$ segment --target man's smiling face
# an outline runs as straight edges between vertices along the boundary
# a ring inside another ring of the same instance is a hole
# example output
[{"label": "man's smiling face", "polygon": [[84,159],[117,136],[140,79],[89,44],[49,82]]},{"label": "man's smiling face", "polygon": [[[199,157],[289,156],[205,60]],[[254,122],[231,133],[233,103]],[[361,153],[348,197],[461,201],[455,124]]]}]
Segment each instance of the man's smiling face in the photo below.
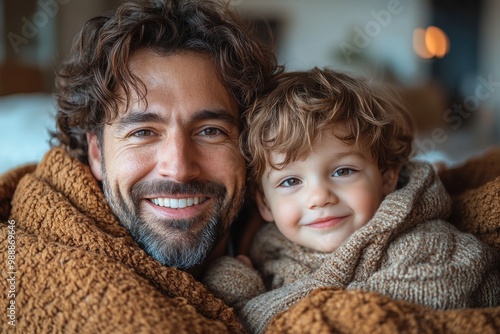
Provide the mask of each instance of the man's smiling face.
[{"label": "man's smiling face", "polygon": [[188,52],[169,55],[159,55],[150,50],[139,50],[131,57],[130,69],[144,84],[147,90],[146,103],[134,96],[127,110],[123,104],[117,118],[104,126],[101,146],[95,134],[88,134],[89,150],[89,162],[94,176],[102,181],[106,197],[115,215],[149,254],[164,264],[181,268],[188,268],[201,263],[228,229],[240,208],[244,197],[245,173],[245,163],[239,149],[239,111],[236,101],[219,80],[215,67],[208,56],[200,53]]}]

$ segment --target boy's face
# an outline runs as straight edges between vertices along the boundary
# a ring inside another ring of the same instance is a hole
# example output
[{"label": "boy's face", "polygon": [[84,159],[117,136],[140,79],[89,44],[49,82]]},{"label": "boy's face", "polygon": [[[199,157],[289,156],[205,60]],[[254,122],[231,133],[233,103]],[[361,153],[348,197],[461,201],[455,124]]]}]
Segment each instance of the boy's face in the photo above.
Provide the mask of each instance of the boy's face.
[{"label": "boy's face", "polygon": [[[268,169],[262,178],[263,193],[257,194],[257,201],[261,215],[267,221],[274,221],[283,235],[293,242],[320,252],[332,252],[355,231],[365,225],[372,217],[386,195],[394,190],[397,182],[398,172],[396,168],[381,172],[368,149],[352,150],[352,146],[345,143],[335,137],[331,130],[323,133],[320,140],[313,146],[313,150],[305,159],[294,161],[281,170]],[[282,155],[272,154],[271,158],[275,164],[283,160]]]}]

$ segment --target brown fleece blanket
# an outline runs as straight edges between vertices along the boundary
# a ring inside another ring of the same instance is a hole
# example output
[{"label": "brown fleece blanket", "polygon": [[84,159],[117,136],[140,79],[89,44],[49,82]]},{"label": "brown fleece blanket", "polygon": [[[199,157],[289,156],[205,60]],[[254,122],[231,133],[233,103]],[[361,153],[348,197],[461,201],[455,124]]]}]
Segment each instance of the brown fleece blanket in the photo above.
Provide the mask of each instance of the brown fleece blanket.
[{"label": "brown fleece blanket", "polygon": [[1,306],[4,314],[11,304],[15,307],[7,311],[11,318],[2,317],[0,332],[37,333],[212,333],[239,333],[243,331],[232,310],[208,292],[204,286],[187,273],[163,266],[151,258],[138,246],[110,212],[99,186],[86,166],[72,159],[61,149],[52,149],[36,169],[30,166],[19,169],[0,177],[0,212],[2,236],[1,264],[3,273],[9,259],[8,245],[9,241],[16,247],[11,249],[10,276],[3,275],[0,286],[2,290]]},{"label": "brown fleece blanket", "polygon": [[[14,271],[15,280],[7,280],[5,276],[1,280],[2,297],[1,304],[6,315],[14,315],[17,333],[69,332],[74,333],[118,333],[155,332],[204,333],[244,332],[232,311],[212,295],[188,274],[162,266],[144,253],[119,224],[111,213],[96,182],[86,166],[69,158],[62,149],[52,149],[36,169],[30,166],[15,170],[0,177],[0,215],[2,235],[2,272]],[[274,318],[265,333],[376,333],[380,332],[433,333],[496,333],[500,327],[500,306],[494,308],[439,311],[407,302],[397,301],[375,293],[321,288],[313,292],[290,309]],[[453,199],[452,222],[461,229],[472,232],[494,247],[500,249],[499,221],[500,193],[500,148],[462,167],[442,172],[441,176]],[[12,270],[8,265],[9,232],[15,231],[15,254]],[[9,318],[5,316],[0,326],[2,332],[12,331]]]}]

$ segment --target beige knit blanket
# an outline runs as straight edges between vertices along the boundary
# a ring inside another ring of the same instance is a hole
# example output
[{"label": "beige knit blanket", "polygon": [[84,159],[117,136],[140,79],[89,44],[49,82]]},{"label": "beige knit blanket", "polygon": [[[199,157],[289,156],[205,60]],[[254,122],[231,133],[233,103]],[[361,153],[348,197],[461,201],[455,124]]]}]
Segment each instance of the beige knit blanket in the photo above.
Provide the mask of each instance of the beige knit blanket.
[{"label": "beige knit blanket", "polygon": [[[214,333],[241,333],[243,329],[231,309],[207,291],[205,287],[188,274],[181,271],[163,266],[145,253],[133,240],[112,214],[97,183],[86,166],[72,159],[61,149],[52,149],[36,169],[32,166],[16,170],[0,177],[0,213],[2,278],[0,282],[2,318],[0,332],[5,333]],[[12,261],[7,269],[9,253],[7,249],[10,244],[14,245]]]},{"label": "beige knit blanket", "polygon": [[255,272],[248,269],[229,258],[220,259],[209,272],[205,281],[215,293],[240,310],[240,316],[249,332],[262,333],[272,317],[286,310],[316,288],[325,287],[349,290],[375,291],[396,300],[403,300],[440,309],[496,306],[500,301],[500,276],[496,267],[497,253],[470,234],[460,232],[453,226],[443,220],[449,216],[451,202],[446,191],[430,165],[422,163],[414,163],[407,166],[404,172],[409,178],[408,183],[400,189],[388,195],[370,222],[347,239],[345,243],[329,254],[315,252],[289,242],[273,224],[266,225],[257,235],[253,244],[251,256],[254,263],[263,275],[266,286],[274,290],[251,299],[263,291],[263,286]]}]

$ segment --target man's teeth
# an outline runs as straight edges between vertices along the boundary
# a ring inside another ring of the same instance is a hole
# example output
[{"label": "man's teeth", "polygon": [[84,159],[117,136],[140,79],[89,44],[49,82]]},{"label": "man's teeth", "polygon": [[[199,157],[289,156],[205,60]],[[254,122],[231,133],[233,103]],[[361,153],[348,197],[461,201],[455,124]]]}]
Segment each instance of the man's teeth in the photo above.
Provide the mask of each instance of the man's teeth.
[{"label": "man's teeth", "polygon": [[205,197],[191,197],[189,198],[157,198],[149,200],[153,203],[153,204],[164,207],[173,208],[183,208],[199,204],[205,201]]}]

